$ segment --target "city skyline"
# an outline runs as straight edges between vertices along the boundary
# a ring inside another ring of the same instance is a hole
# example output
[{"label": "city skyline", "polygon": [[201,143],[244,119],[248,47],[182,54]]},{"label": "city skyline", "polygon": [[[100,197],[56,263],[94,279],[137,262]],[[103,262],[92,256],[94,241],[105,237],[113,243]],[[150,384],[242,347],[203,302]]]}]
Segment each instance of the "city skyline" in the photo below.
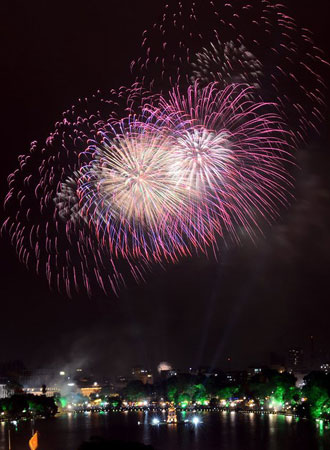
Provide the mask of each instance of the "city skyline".
[{"label": "city skyline", "polygon": [[49,363],[39,363],[28,366],[22,360],[13,358],[6,361],[0,359],[0,378],[2,372],[6,371],[13,372],[17,371],[22,374],[26,373],[28,378],[37,373],[41,374],[45,373],[52,374],[52,378],[59,375],[69,375],[78,372],[82,372],[86,375],[96,377],[104,377],[117,378],[124,377],[130,379],[139,378],[143,379],[143,383],[150,383],[162,373],[167,373],[172,376],[178,373],[213,373],[217,371],[227,372],[236,371],[247,371],[252,367],[266,367],[277,370],[285,370],[291,372],[308,373],[312,371],[327,371],[330,363],[330,349],[327,347],[319,347],[315,342],[315,336],[309,336],[305,345],[297,346],[288,346],[285,352],[280,352],[268,351],[267,355],[262,359],[256,360],[250,360],[248,364],[233,360],[232,356],[228,355],[221,365],[216,366],[210,364],[206,361],[199,365],[189,364],[185,366],[180,363],[174,364],[172,360],[165,361],[160,359],[156,365],[152,366],[143,365],[140,361],[133,360],[125,367],[118,372],[109,371],[106,365],[94,367],[92,362],[88,358],[75,360],[50,361]]},{"label": "city skyline", "polygon": [[[83,296],[70,300],[49,290],[46,281],[21,266],[7,239],[1,238],[1,282],[2,314],[6,319],[0,331],[0,339],[7,344],[1,351],[0,359],[11,359],[12,355],[33,365],[50,362],[54,357],[60,360],[89,358],[97,366],[120,372],[134,360],[146,366],[155,367],[160,360],[170,360],[176,366],[202,365],[207,362],[212,366],[221,366],[231,356],[233,368],[238,361],[243,365],[264,359],[269,350],[280,353],[290,346],[304,346],[301,342],[313,334],[320,347],[325,347],[330,337],[327,317],[329,292],[328,274],[330,245],[328,232],[330,188],[328,175],[330,166],[328,119],[319,134],[306,148],[298,149],[295,198],[283,216],[252,243],[242,237],[241,244],[220,243],[220,256],[218,261],[201,257],[183,261],[174,266],[156,269],[146,276],[146,283],[130,284],[116,297],[107,298],[99,296],[90,299]],[[7,69],[3,74],[6,91],[3,98],[6,124],[3,135],[6,150],[1,169],[1,192],[6,193],[6,177],[15,167],[18,155],[24,153],[36,136],[45,137],[63,110],[80,96],[127,83],[129,76],[125,67],[139,51],[138,35],[159,13],[155,3],[148,0],[143,10],[135,4],[128,12],[121,5],[111,10],[111,26],[107,26],[102,43],[97,39],[98,23],[104,23],[102,10],[92,10],[98,20],[89,23],[90,7],[80,7],[79,21],[75,22],[76,9],[67,5],[65,11],[59,7],[49,18],[47,10],[32,4],[17,11],[14,5],[9,7],[5,29],[9,36],[7,48]],[[305,8],[300,2],[290,1],[290,5],[300,22],[313,30],[317,43],[329,54],[325,22],[327,2],[319,2],[318,8]],[[92,66],[85,56],[85,48],[92,48],[98,64]],[[59,20],[61,24],[61,34],[55,33]],[[111,58],[103,57],[111,47]],[[124,13],[126,27],[121,28]],[[36,25],[29,29],[29,19]]]}]

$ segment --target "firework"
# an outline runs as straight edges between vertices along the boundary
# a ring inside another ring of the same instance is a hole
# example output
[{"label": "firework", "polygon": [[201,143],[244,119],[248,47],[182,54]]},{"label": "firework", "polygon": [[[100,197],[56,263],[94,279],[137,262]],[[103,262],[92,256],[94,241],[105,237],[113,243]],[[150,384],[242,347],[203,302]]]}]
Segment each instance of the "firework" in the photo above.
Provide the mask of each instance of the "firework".
[{"label": "firework", "polygon": [[[103,237],[109,244],[111,251],[126,258],[143,256],[149,261],[160,262],[163,258],[177,260],[177,254],[184,254],[188,246],[184,241],[182,233],[183,224],[188,214],[185,185],[173,174],[173,135],[176,125],[169,126],[170,116],[164,116],[164,121],[157,118],[157,126],[149,121],[141,121],[136,118],[123,120],[106,132],[99,133],[99,142],[90,143],[88,150],[89,163],[82,167],[79,185],[80,204],[85,215],[93,224],[98,235]],[[159,114],[159,108],[154,110]],[[143,111],[146,117],[147,111]]]},{"label": "firework", "polygon": [[280,205],[286,202],[288,181],[287,163],[290,159],[288,137],[290,133],[285,131],[271,104],[253,102],[250,98],[253,88],[242,85],[232,85],[221,91],[215,82],[203,89],[196,83],[183,94],[177,86],[167,98],[161,96],[156,103],[147,106],[143,111],[144,122],[136,117],[120,121],[118,125],[100,136],[100,141],[89,145],[89,163],[82,168],[79,185],[80,206],[97,231],[103,242],[109,242],[111,251],[126,258],[142,256],[153,263],[167,260],[176,261],[182,256],[197,250],[206,253],[217,244],[219,237],[238,238],[237,229],[242,227],[253,236],[260,216],[270,221],[277,215]]},{"label": "firework", "polygon": [[73,222],[77,221],[83,217],[81,209],[79,204],[78,189],[78,181],[80,177],[80,173],[76,171],[64,181],[61,183],[59,192],[56,195],[54,200],[60,217],[63,221],[68,222]]},{"label": "firework", "polygon": [[271,0],[253,0],[248,3],[244,0],[222,2],[217,0],[196,0],[192,2],[171,2],[164,7],[162,19],[142,33],[142,55],[131,63],[131,69],[137,80],[156,90],[165,92],[177,83],[187,86],[193,81],[199,81],[206,85],[214,81],[219,82],[221,89],[235,82],[245,82],[259,88],[254,91],[257,101],[266,101],[278,104],[278,110],[293,132],[292,137],[296,145],[306,141],[311,132],[317,130],[324,117],[326,87],[321,75],[327,64],[323,52],[314,43],[312,34],[308,29],[299,27],[284,5]]},{"label": "firework", "polygon": [[186,5],[180,2],[165,6],[162,21],[143,33],[142,56],[130,64],[135,80],[131,87],[109,92],[107,96],[96,95],[90,100],[84,99],[63,114],[44,146],[32,143],[30,154],[19,157],[18,169],[9,177],[9,190],[5,203],[8,217],[3,226],[23,263],[46,277],[50,287],[71,296],[74,291],[91,293],[100,289],[106,294],[118,292],[128,279],[141,280],[154,264],[162,265],[195,254],[217,254],[219,241],[239,241],[242,231],[253,239],[266,222],[271,223],[288,203],[290,184],[290,169],[296,144],[304,141],[312,129],[317,130],[324,111],[324,82],[319,73],[325,62],[322,51],[315,46],[308,30],[299,28],[283,7],[268,0],[252,0],[248,5],[242,0],[227,3],[199,0]]},{"label": "firework", "polygon": [[211,243],[217,239],[213,235],[224,236],[229,233],[236,238],[238,225],[252,235],[260,217],[272,220],[278,213],[279,205],[286,203],[289,179],[288,164],[291,160],[290,137],[290,132],[285,130],[279,116],[274,110],[274,105],[263,103],[256,103],[251,99],[254,89],[245,85],[231,85],[221,91],[217,83],[212,83],[202,89],[197,82],[188,88],[188,92],[184,96],[177,87],[172,90],[168,100],[161,99],[162,108],[172,114],[179,114],[183,124],[172,147],[174,154],[172,169],[181,183],[185,185],[193,200],[190,210],[191,214],[190,220],[196,230],[196,239]]},{"label": "firework", "polygon": [[198,82],[206,85],[213,81],[217,81],[220,86],[224,87],[233,83],[245,83],[257,89],[261,89],[261,80],[263,75],[261,62],[251,53],[247,49],[243,44],[236,46],[233,41],[222,43],[218,35],[214,43],[210,43],[209,48],[204,48],[198,53],[191,64],[193,70],[191,78],[192,82],[198,81]]},{"label": "firework", "polygon": [[9,178],[9,191],[6,197],[5,205],[8,216],[3,225],[2,230],[8,233],[22,263],[46,278],[51,288],[70,296],[75,292],[89,294],[100,289],[106,293],[117,292],[130,276],[134,279],[141,279],[148,264],[141,255],[139,262],[118,257],[109,252],[109,246],[102,244],[90,218],[85,215],[83,206],[80,202],[79,185],[82,174],[81,168],[89,162],[87,150],[91,139],[96,141],[100,131],[105,129],[137,104],[141,105],[142,90],[136,86],[129,89],[122,88],[119,92],[113,91],[104,97],[99,93],[89,99],[81,99],[78,104],[64,112],[61,120],[55,124],[54,130],[47,139],[43,146],[33,141],[29,155],[19,156],[19,166]]}]

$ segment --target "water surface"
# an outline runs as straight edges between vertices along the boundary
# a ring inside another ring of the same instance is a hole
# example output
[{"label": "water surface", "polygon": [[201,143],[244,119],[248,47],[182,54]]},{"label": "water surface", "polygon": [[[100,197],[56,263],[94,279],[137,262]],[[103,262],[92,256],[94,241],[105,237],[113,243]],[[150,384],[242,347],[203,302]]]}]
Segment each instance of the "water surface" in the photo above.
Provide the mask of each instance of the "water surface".
[{"label": "water surface", "polygon": [[[52,419],[37,421],[37,428],[40,433],[40,450],[77,450],[80,444],[92,436],[100,436],[110,439],[122,439],[141,442],[153,445],[156,450],[330,450],[330,430],[321,430],[313,424],[303,420],[297,421],[291,417],[270,415],[246,414],[231,412],[206,412],[196,414],[202,422],[196,426],[190,424],[169,426],[165,425],[155,426],[150,425],[152,418],[156,416],[161,418],[161,414],[138,412],[110,412],[106,413],[73,413],[62,415]],[[18,431],[12,430],[12,450],[24,450],[28,448],[27,442],[31,434],[31,426],[29,422],[18,423]],[[3,423],[0,426],[0,450],[8,450],[8,432],[7,425]],[[182,418],[192,418],[188,413]]]}]

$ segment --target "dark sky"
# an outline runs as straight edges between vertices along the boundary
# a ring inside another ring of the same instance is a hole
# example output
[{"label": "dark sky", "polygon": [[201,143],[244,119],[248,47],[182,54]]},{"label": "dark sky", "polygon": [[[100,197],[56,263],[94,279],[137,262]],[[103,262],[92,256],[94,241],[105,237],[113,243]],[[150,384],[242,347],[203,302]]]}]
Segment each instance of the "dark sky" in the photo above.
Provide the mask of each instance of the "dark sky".
[{"label": "dark sky", "polygon": [[[164,359],[179,367],[203,364],[223,366],[228,355],[232,356],[232,367],[242,367],[255,361],[267,361],[270,351],[284,353],[292,345],[307,346],[308,336],[314,334],[318,348],[330,348],[329,306],[330,294],[330,165],[328,116],[320,136],[299,152],[296,193],[296,199],[280,221],[254,244],[246,241],[240,247],[223,249],[218,263],[195,258],[163,271],[159,269],[149,275],[146,283],[123,290],[119,298],[68,299],[49,292],[46,282],[20,265],[7,239],[1,239],[1,285],[0,360],[22,359],[28,367],[43,366],[56,362],[89,365],[105,373],[123,373],[132,365],[142,364],[152,367]],[[159,13],[161,1],[151,0],[129,0],[96,2],[35,2],[12,1],[0,8],[3,54],[1,58],[2,88],[1,102],[2,126],[1,194],[3,199],[7,188],[6,176],[16,168],[17,156],[28,151],[30,142],[35,139],[44,139],[63,110],[72,104],[80,96],[89,96],[98,89],[104,90],[130,83],[128,65],[139,49],[141,32],[150,25]],[[288,4],[299,22],[313,30],[317,44],[329,54],[327,0],[289,0]]]}]

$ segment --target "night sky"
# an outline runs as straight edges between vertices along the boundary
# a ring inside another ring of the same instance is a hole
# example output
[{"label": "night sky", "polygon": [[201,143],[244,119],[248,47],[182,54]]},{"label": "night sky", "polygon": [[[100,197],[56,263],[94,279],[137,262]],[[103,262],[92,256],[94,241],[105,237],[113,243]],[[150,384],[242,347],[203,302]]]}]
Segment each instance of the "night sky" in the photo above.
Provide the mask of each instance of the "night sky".
[{"label": "night sky", "polygon": [[[141,364],[154,368],[161,360],[168,360],[179,368],[202,365],[227,368],[226,357],[232,357],[232,368],[240,368],[254,362],[267,362],[271,351],[284,354],[290,346],[308,346],[308,336],[314,335],[317,348],[330,348],[330,264],[330,179],[329,114],[319,136],[299,151],[295,193],[296,199],[278,222],[254,243],[243,241],[240,247],[230,245],[222,249],[218,262],[195,257],[165,270],[157,269],[147,276],[146,282],[123,290],[118,298],[76,298],[72,300],[50,292],[45,280],[26,270],[18,261],[6,237],[1,239],[1,285],[0,360],[21,359],[30,368],[58,364],[87,365],[104,374],[125,373],[130,366]],[[102,2],[41,2],[11,2],[1,8],[1,25],[3,48],[1,60],[2,85],[1,106],[2,117],[1,203],[7,189],[6,176],[17,167],[17,155],[28,152],[30,141],[45,139],[62,112],[81,96],[88,96],[97,91],[130,84],[129,63],[139,51],[141,33],[156,19],[160,9],[161,0],[115,1]],[[328,0],[286,0],[298,22],[314,31],[316,43],[330,55],[330,43],[328,39]]]}]

